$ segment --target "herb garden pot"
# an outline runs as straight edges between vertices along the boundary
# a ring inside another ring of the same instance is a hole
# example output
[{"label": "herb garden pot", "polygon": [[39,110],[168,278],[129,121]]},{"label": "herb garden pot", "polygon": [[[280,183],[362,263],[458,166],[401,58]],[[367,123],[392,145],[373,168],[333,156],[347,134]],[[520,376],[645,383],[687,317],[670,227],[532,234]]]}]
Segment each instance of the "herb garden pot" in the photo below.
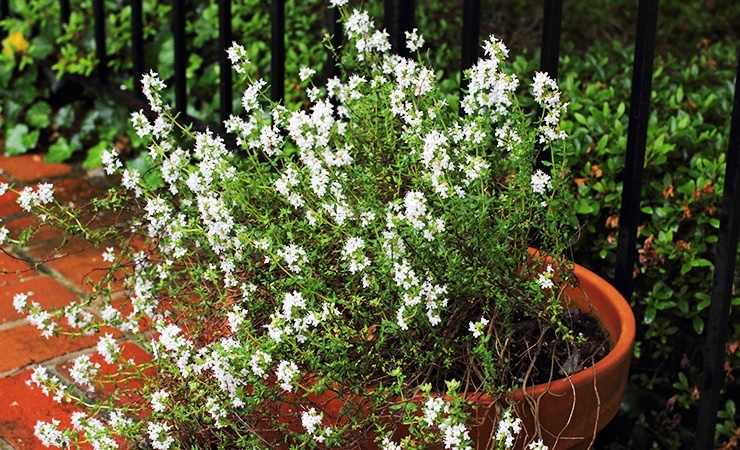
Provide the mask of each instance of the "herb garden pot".
[{"label": "herb garden pot", "polygon": [[[635,322],[632,310],[621,294],[606,281],[587,269],[576,265],[575,274],[579,281],[579,287],[566,290],[570,299],[567,308],[575,308],[599,318],[608,336],[610,351],[597,363],[566,378],[554,379],[550,382],[519,389],[501,398],[482,393],[469,395],[468,399],[475,405],[468,431],[478,450],[493,449],[495,444],[492,438],[495,434],[501,411],[510,403],[521,420],[522,429],[515,445],[515,449],[525,449],[530,442],[540,439],[552,450],[591,448],[596,434],[618,413],[624,393],[628,376],[635,333]],[[275,415],[283,417],[288,429],[294,432],[303,432],[299,416],[306,407],[306,400],[323,414],[325,424],[334,426],[346,423],[342,408],[369,408],[367,401],[352,395],[342,395],[332,391],[324,391],[321,395],[304,398],[302,408],[283,403],[276,407]],[[379,448],[374,433],[368,433],[365,441],[357,441],[347,448],[373,450]],[[393,438],[400,438],[406,433],[400,428]]]},{"label": "herb garden pot", "polygon": [[[604,279],[581,266],[575,265],[575,274],[579,281],[579,287],[567,289],[572,302],[568,307],[576,307],[598,317],[607,333],[611,349],[607,355],[595,364],[568,377],[514,391],[508,397],[514,404],[516,414],[522,421],[522,431],[517,442],[517,448],[526,448],[526,443],[541,438],[550,449],[586,449],[591,447],[597,432],[613,419],[620,407],[625,390],[630,364],[635,334],[635,319],[630,306],[621,294]],[[477,425],[469,429],[478,449],[490,448],[488,444],[499,418],[491,396],[480,395],[476,418]]]}]

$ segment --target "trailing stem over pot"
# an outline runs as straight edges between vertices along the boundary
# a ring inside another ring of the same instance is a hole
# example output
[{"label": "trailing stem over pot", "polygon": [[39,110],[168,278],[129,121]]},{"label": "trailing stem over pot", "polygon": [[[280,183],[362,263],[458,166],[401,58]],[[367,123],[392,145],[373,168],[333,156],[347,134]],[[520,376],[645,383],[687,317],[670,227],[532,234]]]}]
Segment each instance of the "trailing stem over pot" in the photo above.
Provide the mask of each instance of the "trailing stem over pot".
[{"label": "trailing stem over pot", "polygon": [[[75,430],[60,431],[52,422],[38,425],[42,441],[56,444],[84,432],[85,439],[113,435],[135,440],[143,434],[154,449],[214,446],[225,448],[287,446],[350,448],[366,438],[385,448],[466,447],[473,445],[466,426],[470,409],[465,399],[474,393],[503,394],[538,372],[537,352],[576,348],[582,340],[563,301],[565,287],[577,281],[565,256],[576,231],[562,149],[566,137],[557,124],[566,107],[554,82],[544,74],[535,73],[530,101],[506,65],[507,48],[492,36],[483,45],[484,57],[470,70],[468,90],[462,101],[464,118],[457,113],[457,94],[439,88],[436,72],[424,64],[423,38],[414,31],[406,37],[416,60],[390,54],[387,33],[375,29],[367,12],[342,10],[348,41],[341,49],[344,75],[316,87],[310,68],[299,71],[308,99],[306,108],[295,110],[266,102],[264,80],[253,80],[246,50],[236,43],[227,52],[245,83],[242,114],[228,119],[225,127],[236,136],[238,148],[230,149],[213,132],[196,133],[178,123],[164,99],[165,83],[152,72],[141,80],[153,114],[133,113],[138,135],[149,140],[148,168],[126,164],[110,151],[103,158],[108,173],[120,173],[122,185],[90,208],[132,212],[128,220],[93,230],[75,220],[87,211],[52,207],[38,192],[21,191],[25,204],[81,233],[104,251],[112,266],[87,303],[76,304],[47,315],[26,298],[14,303],[50,334],[65,313],[84,332],[106,323],[138,335],[153,355],[157,377],[142,380],[150,414],[144,419],[108,398],[74,419]],[[347,403],[333,419],[315,400],[330,392],[339,397],[361,399],[362,408]],[[110,363],[122,364],[117,342],[101,339],[100,350]],[[533,243],[552,259],[549,264],[532,264],[528,249]],[[33,382],[53,391],[64,389],[40,369]],[[114,301],[116,285],[123,278],[128,297],[123,307]],[[549,151],[549,174],[535,168],[536,154]],[[79,380],[93,379],[98,368],[80,362]],[[100,318],[79,313],[94,301],[101,306]],[[513,345],[525,328],[532,338],[521,348]],[[101,411],[118,411],[120,420],[105,421]],[[151,320],[152,337],[138,327],[143,319]]]}]

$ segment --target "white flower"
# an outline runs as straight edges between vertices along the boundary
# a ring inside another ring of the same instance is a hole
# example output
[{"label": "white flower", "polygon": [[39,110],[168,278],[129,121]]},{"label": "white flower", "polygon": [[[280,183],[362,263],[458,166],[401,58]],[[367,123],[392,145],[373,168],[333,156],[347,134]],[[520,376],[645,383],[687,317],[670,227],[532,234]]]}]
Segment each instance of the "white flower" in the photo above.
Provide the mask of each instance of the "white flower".
[{"label": "white flower", "polygon": [[469,330],[474,338],[478,338],[482,335],[484,327],[490,323],[488,319],[482,317],[479,322],[475,322],[469,321]]},{"label": "white flower", "polygon": [[541,439],[530,443],[527,448],[529,450],[549,450],[549,448]]},{"label": "white flower", "polygon": [[27,305],[27,301],[32,292],[25,293],[17,293],[14,295],[12,303],[14,308],[19,314],[23,313]]},{"label": "white flower", "polygon": [[316,72],[314,69],[306,67],[302,67],[299,71],[299,77],[301,81],[305,81],[312,77]]},{"label": "white flower", "polygon": [[119,159],[115,151],[110,149],[102,152],[101,161],[105,170],[106,174],[111,175],[116,172],[117,169],[123,167],[123,165]]},{"label": "white flower", "polygon": [[97,352],[103,357],[106,363],[111,364],[115,363],[115,362],[120,355],[121,349],[116,342],[112,334],[106,333],[105,335],[100,337],[96,347]]},{"label": "white flower", "polygon": [[392,441],[390,437],[386,436],[387,437],[384,437],[380,445],[381,450],[403,450],[401,445],[393,441]]},{"label": "white flower", "polygon": [[152,422],[147,423],[147,431],[149,439],[149,442],[155,450],[169,450],[174,443],[174,439],[172,436],[168,436],[167,433],[172,427],[166,423]]},{"label": "white flower", "polygon": [[541,289],[545,290],[546,289],[552,289],[555,285],[551,278],[552,277],[548,272],[547,276],[546,274],[539,274],[538,277],[538,282],[540,285]]},{"label": "white flower", "polygon": [[62,423],[56,419],[52,419],[51,423],[38,420],[34,427],[34,434],[41,442],[46,447],[55,447],[64,448],[69,444],[69,440],[58,427]]},{"label": "white flower", "polygon": [[330,0],[330,5],[333,7],[338,7],[343,6],[347,4],[348,0]]},{"label": "white flower", "polygon": [[302,269],[302,265],[306,264],[308,261],[306,250],[293,244],[291,244],[277,251],[278,256],[284,259],[289,270],[295,273],[300,273]]},{"label": "white flower", "polygon": [[538,194],[545,194],[548,190],[552,188],[550,175],[549,175],[538,169],[531,177],[531,186],[533,191]]},{"label": "white flower", "polygon": [[[141,138],[145,137],[152,133],[152,127],[142,110],[131,113],[131,121],[136,131],[137,135]],[[113,172],[108,172],[107,168],[107,164],[103,163],[106,168],[106,171],[109,175]],[[110,158],[110,155],[107,157]]]},{"label": "white flower", "polygon": [[167,407],[167,402],[166,402],[170,395],[169,393],[163,390],[159,390],[153,393],[150,401],[152,410],[156,412],[164,412]]},{"label": "white flower", "polygon": [[270,365],[272,358],[268,353],[258,350],[250,357],[250,367],[253,373],[257,376],[261,378],[267,378],[267,371],[266,367]]},{"label": "white flower", "polygon": [[84,387],[86,386],[88,391],[92,392],[94,389],[92,385],[92,380],[99,372],[101,366],[97,363],[93,363],[88,355],[81,355],[74,359],[72,368],[70,370],[70,374],[75,382]]},{"label": "white flower", "polygon": [[418,29],[414,28],[411,32],[405,30],[406,44],[407,48],[412,52],[418,51],[424,44],[424,40],[423,36],[418,34]]},{"label": "white flower", "polygon": [[115,260],[115,255],[114,248],[112,247],[107,247],[105,252],[102,254],[102,258],[104,262],[114,262]]},{"label": "white flower", "polygon": [[54,391],[55,395],[54,400],[61,401],[60,389],[56,388],[61,385],[61,381],[58,377],[49,374],[47,369],[42,366],[36,366],[33,371],[30,378],[25,383],[30,386],[34,385],[40,388],[44,395],[48,396]]},{"label": "white flower", "polygon": [[521,419],[512,417],[511,411],[507,410],[503,414],[497,426],[495,438],[497,443],[504,443],[504,449],[508,449],[512,448],[515,440],[521,430]]},{"label": "white flower", "polygon": [[302,412],[301,417],[302,425],[306,430],[308,434],[313,435],[316,433],[318,427],[321,423],[323,417],[323,413],[317,412],[313,407],[308,411]]},{"label": "white flower", "polygon": [[282,360],[278,365],[276,372],[276,375],[282,389],[289,392],[293,390],[292,381],[300,372],[297,365],[293,362]]},{"label": "white flower", "polygon": [[53,185],[49,183],[40,183],[35,190],[29,186],[25,187],[20,193],[16,202],[26,211],[30,212],[33,207],[47,204],[53,201]]}]

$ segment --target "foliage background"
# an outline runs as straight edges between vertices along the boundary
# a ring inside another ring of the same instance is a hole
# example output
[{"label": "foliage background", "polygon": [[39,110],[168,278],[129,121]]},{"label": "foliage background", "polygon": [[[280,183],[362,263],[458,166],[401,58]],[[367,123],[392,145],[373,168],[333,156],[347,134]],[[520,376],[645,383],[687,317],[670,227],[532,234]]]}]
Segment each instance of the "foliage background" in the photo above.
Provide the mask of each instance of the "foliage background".
[{"label": "foliage background", "polygon": [[[702,346],[718,226],[740,27],[740,3],[729,0],[663,0],[660,5],[651,113],[634,295],[631,301],[639,323],[638,337],[628,394],[619,417],[600,435],[600,448],[692,448],[702,358]],[[85,89],[76,77],[94,76],[95,61],[91,2],[71,0],[72,12],[68,25],[61,27],[57,0],[22,0],[12,2],[12,15],[1,22],[3,45],[0,61],[0,149],[6,154],[42,152],[50,162],[68,160],[91,168],[99,166],[102,151],[112,146],[133,165],[146,165],[146,155],[128,123],[128,108]],[[577,213],[583,229],[574,249],[576,260],[609,279],[613,275],[619,210],[637,1],[601,0],[592,2],[564,2],[560,83],[571,104],[571,119],[568,123]],[[189,113],[197,119],[215,122],[218,110],[217,9],[214,3],[190,1],[187,16],[190,55],[188,67]],[[482,35],[495,34],[512,48],[518,70],[523,77],[537,69],[542,17],[541,0],[483,0],[482,5]],[[321,70],[327,54],[321,45],[327,2],[320,0],[287,0],[287,102],[297,102],[297,72],[302,65]],[[462,1],[417,0],[416,24],[425,36],[432,66],[444,67],[451,100],[456,98]],[[718,446],[729,449],[740,444],[740,432],[733,399],[740,397],[740,298],[735,296],[730,318],[732,326],[726,351],[725,382],[717,435]],[[234,35],[248,50],[250,57],[269,80],[269,2],[248,0],[232,4]],[[147,67],[158,71],[164,80],[173,76],[174,43],[165,18],[173,9],[170,0],[147,0],[145,4]],[[109,66],[112,85],[133,86],[128,48],[130,7],[122,0],[106,0]],[[383,1],[365,1],[365,5],[380,19]]]}]

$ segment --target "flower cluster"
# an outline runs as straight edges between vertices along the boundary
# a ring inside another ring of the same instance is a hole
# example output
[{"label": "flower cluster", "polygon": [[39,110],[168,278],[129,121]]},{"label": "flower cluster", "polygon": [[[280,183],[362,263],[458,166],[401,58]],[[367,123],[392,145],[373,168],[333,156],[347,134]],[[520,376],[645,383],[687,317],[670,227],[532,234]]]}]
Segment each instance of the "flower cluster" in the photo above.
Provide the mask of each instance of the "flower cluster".
[{"label": "flower cluster", "polygon": [[[83,333],[109,325],[138,335],[154,360],[138,372],[147,415],[123,414],[114,401],[74,418],[72,428],[98,438],[101,448],[116,447],[103,436],[145,437],[154,449],[197,447],[205,441],[227,448],[265,448],[280,443],[311,448],[347,448],[360,437],[371,436],[386,449],[417,447],[422,442],[450,449],[473,449],[464,396],[451,403],[434,393],[419,401],[421,385],[442,393],[454,379],[462,392],[502,393],[517,383],[520,375],[506,370],[511,321],[521,318],[558,331],[561,289],[569,265],[561,258],[573,229],[561,163],[553,157],[549,174],[535,168],[538,151],[558,154],[565,136],[557,125],[564,110],[556,85],[544,74],[536,74],[532,91],[544,114],[541,121],[518,105],[519,78],[508,71],[506,47],[493,37],[484,42],[485,55],[471,70],[460,113],[439,85],[434,71],[419,61],[391,54],[387,32],[376,29],[368,12],[342,12],[349,43],[343,50],[346,75],[315,86],[315,69],[303,68],[298,77],[307,87],[307,107],[295,110],[266,102],[264,80],[253,80],[247,50],[235,43],[226,53],[246,82],[241,115],[228,118],[224,128],[235,137],[237,148],[228,148],[228,140],[208,130],[196,133],[178,122],[164,100],[165,83],[152,71],[141,80],[153,116],[137,111],[131,119],[138,135],[148,140],[147,171],[127,165],[111,150],[101,157],[106,173],[120,175],[121,186],[98,206],[133,213],[103,230],[91,230],[110,269],[89,299],[51,312],[30,301],[30,294],[18,294],[12,304],[48,337],[60,329],[60,318]],[[91,390],[102,371],[90,354],[75,358],[71,374],[78,386]],[[20,206],[53,215],[51,186],[44,186],[20,191]],[[103,334],[96,347],[99,359],[129,370],[120,345],[110,334]],[[53,422],[40,425],[36,433],[46,444],[60,446],[73,434]],[[60,381],[40,368],[32,382],[51,395],[67,395]],[[507,449],[518,424],[505,415],[494,439]],[[550,254],[559,274],[532,262],[531,244]],[[389,432],[416,420],[425,435],[419,441]],[[416,29],[406,34],[408,48],[416,53],[425,43]],[[335,413],[324,408],[341,400],[348,404]],[[106,420],[98,412],[115,411]]]}]

